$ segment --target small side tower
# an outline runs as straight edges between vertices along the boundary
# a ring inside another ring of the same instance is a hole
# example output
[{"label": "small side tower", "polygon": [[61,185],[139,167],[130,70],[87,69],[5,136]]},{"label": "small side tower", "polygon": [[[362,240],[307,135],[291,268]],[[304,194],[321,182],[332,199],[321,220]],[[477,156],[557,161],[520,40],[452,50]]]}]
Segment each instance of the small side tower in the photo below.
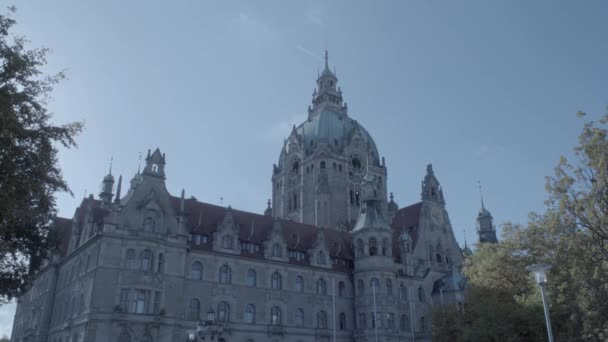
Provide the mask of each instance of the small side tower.
[{"label": "small side tower", "polygon": [[398,312],[395,301],[390,299],[395,291],[393,287],[396,282],[394,260],[392,253],[392,231],[388,224],[383,207],[384,200],[381,196],[380,184],[367,174],[362,181],[362,196],[363,206],[357,221],[351,233],[355,247],[354,271],[355,301],[355,306],[358,328],[354,336],[355,341],[374,341],[377,335],[379,341],[397,341],[396,328],[396,319]]},{"label": "small side tower", "polygon": [[479,243],[496,243],[498,242],[495,228],[493,224],[493,218],[490,212],[486,209],[484,205],[483,196],[481,190],[481,185],[479,185],[480,196],[481,200],[481,208],[478,214],[477,219],[477,230],[479,237]]},{"label": "small side tower", "polygon": [[112,174],[112,163],[111,161],[108,174],[104,177],[100,187],[99,197],[103,205],[107,205],[111,204],[113,195],[114,178]]}]

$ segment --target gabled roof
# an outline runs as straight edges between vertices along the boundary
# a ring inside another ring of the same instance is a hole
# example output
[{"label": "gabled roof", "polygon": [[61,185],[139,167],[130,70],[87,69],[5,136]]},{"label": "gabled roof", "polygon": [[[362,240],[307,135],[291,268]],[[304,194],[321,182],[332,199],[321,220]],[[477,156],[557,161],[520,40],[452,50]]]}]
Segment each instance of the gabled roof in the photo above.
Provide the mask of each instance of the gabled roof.
[{"label": "gabled roof", "polygon": [[398,243],[400,235],[404,232],[408,233],[412,239],[412,246],[416,246],[418,235],[418,226],[420,217],[420,213],[422,206],[422,201],[400,209],[395,212],[391,226],[393,229],[393,255],[398,257],[400,255]]}]

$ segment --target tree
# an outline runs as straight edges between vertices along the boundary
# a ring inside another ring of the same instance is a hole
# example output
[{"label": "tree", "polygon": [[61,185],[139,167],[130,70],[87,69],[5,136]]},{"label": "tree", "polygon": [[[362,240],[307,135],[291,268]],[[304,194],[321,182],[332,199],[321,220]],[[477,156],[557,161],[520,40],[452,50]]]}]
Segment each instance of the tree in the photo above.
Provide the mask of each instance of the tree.
[{"label": "tree", "polygon": [[48,49],[26,49],[26,38],[11,36],[10,30],[16,22],[12,17],[16,8],[10,7],[7,14],[0,14],[0,300],[7,300],[17,296],[28,288],[30,282],[52,242],[49,236],[49,228],[56,211],[54,194],[58,191],[69,191],[68,185],[63,179],[57,158],[57,144],[69,149],[76,146],[74,138],[82,129],[82,123],[71,123],[63,125],[55,125],[51,122],[52,114],[46,108],[53,86],[64,78],[64,72],[53,75],[45,75],[40,68],[45,65]]},{"label": "tree", "polygon": [[10,340],[5,334],[1,339],[0,337],[0,342],[9,342]]},{"label": "tree", "polygon": [[604,126],[608,123],[608,116],[603,116],[598,123],[592,121],[585,123],[579,138],[579,143],[574,149],[577,160],[573,165],[562,157],[555,170],[554,176],[547,178],[546,188],[548,192],[545,212],[541,214],[531,213],[526,227],[508,223],[503,226],[503,235],[499,244],[480,244],[474,254],[465,260],[464,272],[468,279],[469,285],[465,313],[454,318],[439,311],[434,319],[434,336],[456,336],[455,341],[528,341],[543,340],[546,336],[539,290],[525,266],[535,263],[546,263],[552,265],[547,286],[553,332],[557,341],[605,341],[608,337],[608,216],[608,132]]}]

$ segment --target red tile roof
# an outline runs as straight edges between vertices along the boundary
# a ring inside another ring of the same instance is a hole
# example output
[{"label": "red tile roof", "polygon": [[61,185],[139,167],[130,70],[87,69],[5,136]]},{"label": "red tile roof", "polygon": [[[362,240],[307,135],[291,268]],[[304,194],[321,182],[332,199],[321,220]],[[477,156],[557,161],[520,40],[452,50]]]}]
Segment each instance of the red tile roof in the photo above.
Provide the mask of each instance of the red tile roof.
[{"label": "red tile roof", "polygon": [[422,206],[422,202],[419,202],[412,205],[397,210],[393,218],[391,225],[393,229],[393,255],[399,259],[399,249],[398,244],[400,235],[404,232],[407,232],[413,240],[412,246],[415,246],[418,236],[418,226],[420,215],[420,211]]}]

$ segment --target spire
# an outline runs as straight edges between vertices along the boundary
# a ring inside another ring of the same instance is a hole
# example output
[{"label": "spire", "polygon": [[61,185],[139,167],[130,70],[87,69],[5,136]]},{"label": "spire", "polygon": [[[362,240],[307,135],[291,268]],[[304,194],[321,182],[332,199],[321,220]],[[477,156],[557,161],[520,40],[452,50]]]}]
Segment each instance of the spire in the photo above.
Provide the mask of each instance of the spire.
[{"label": "spire", "polygon": [[119,176],[119,178],[116,193],[115,199],[115,203],[119,204],[120,202],[121,193],[122,179],[122,175]]},{"label": "spire", "polygon": [[185,193],[185,189],[182,189],[180,201],[180,214],[183,214],[184,212]]},{"label": "spire", "polygon": [[484,204],[482,191],[482,187],[480,182],[478,179],[478,187],[480,195],[481,202],[481,206],[482,210],[485,210]]},{"label": "spire", "polygon": [[108,175],[112,175],[112,170],[113,156],[110,158],[109,169]]},{"label": "spire", "polygon": [[264,213],[265,216],[272,216],[272,212],[271,201],[269,198],[267,202],[267,207]]},{"label": "spire", "polygon": [[330,70],[328,58],[328,51],[325,49],[324,64],[324,70],[318,75],[316,83],[317,83],[317,88],[313,93],[313,104],[309,115],[314,115],[319,108],[326,108],[328,107],[341,114],[346,114],[346,107],[343,103],[342,92],[337,86],[338,80],[335,73]]},{"label": "spire", "polygon": [[141,172],[141,168],[142,154],[143,153],[139,152],[138,163],[138,169],[137,174],[140,174]]},{"label": "spire", "polygon": [[329,69],[328,64],[328,51],[326,48],[325,53],[325,69]]}]

